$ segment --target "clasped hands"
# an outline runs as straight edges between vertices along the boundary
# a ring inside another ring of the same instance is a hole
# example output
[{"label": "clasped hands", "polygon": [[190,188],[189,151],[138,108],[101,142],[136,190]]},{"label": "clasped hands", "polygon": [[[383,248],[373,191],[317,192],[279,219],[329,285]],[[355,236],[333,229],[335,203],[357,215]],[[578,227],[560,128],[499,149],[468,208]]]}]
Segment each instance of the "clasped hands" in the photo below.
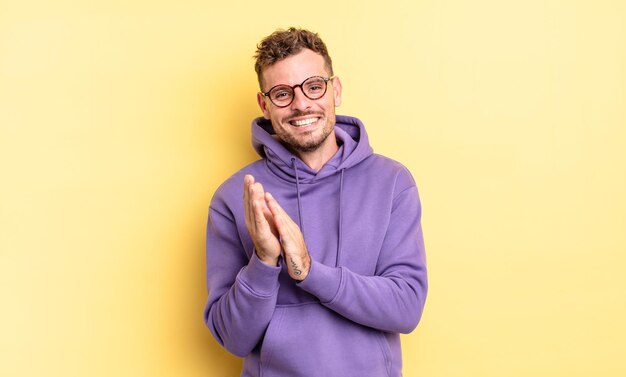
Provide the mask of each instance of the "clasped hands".
[{"label": "clasped hands", "polygon": [[253,242],[258,258],[263,262],[272,266],[277,266],[279,258],[282,253],[290,276],[294,279],[300,281],[305,279],[310,269],[311,261],[301,230],[298,226],[282,208],[269,192],[265,192],[261,183],[256,182],[253,176],[248,174],[244,178],[244,185],[243,196],[246,226]]}]

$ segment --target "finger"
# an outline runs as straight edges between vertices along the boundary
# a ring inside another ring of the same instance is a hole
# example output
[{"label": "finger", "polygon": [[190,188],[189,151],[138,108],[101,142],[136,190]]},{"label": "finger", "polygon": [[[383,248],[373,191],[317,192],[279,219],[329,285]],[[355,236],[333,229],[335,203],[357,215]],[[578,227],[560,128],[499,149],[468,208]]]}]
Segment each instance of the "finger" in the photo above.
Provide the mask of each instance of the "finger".
[{"label": "finger", "polygon": [[275,199],[270,192],[265,193],[265,198],[268,204],[270,210],[274,217],[279,217],[282,221],[280,222],[286,223],[293,222],[291,218],[284,210]]},{"label": "finger", "polygon": [[270,193],[266,193],[265,195],[268,205],[273,216],[274,222],[276,225],[277,230],[281,237],[281,242],[289,242],[289,240],[296,240],[301,233],[298,226],[291,218],[282,208]]},{"label": "finger", "polygon": [[257,182],[258,183],[254,183],[254,189],[253,200],[255,201],[259,201],[262,206],[261,207],[263,211],[263,213],[268,219],[273,217],[269,208],[267,205],[265,197],[265,192],[262,184]]},{"label": "finger", "polygon": [[249,220],[251,219],[250,215],[249,194],[249,175],[245,175],[244,177],[243,184],[243,197],[244,213],[244,217],[246,224],[249,224]]},{"label": "finger", "polygon": [[278,236],[277,228],[276,228],[274,216],[273,215],[267,204],[264,193],[262,194],[258,200],[260,205],[261,205],[263,215],[268,223],[270,229],[274,235]]},{"label": "finger", "polygon": [[271,230],[276,236],[277,234],[277,229],[275,223],[275,219],[269,208],[265,202],[263,202],[263,214],[265,218],[268,222]]},{"label": "finger", "polygon": [[275,199],[271,193],[267,192],[266,194],[265,192],[265,198],[272,212],[276,212],[280,214],[284,212],[281,207]]},{"label": "finger", "polygon": [[258,182],[256,182],[251,185],[251,196],[253,201],[262,200],[264,199],[264,190],[262,184]]},{"label": "finger", "polygon": [[253,216],[250,201],[250,187],[254,182],[254,176],[247,174],[244,178],[243,198],[244,206],[244,211],[245,219],[246,223],[251,224],[253,220]]},{"label": "finger", "polygon": [[[261,184],[257,182],[254,182],[250,187],[250,202],[253,203],[258,203],[259,204],[262,211],[261,212],[261,216],[263,216],[263,206],[265,206],[265,204],[263,198],[264,197],[263,193],[263,189]],[[256,219],[257,213],[253,208],[253,215]]]},{"label": "finger", "polygon": [[254,225],[257,231],[257,232],[261,233],[269,230],[269,224],[265,218],[263,214],[262,203],[258,201],[253,201],[252,204],[254,215]]}]

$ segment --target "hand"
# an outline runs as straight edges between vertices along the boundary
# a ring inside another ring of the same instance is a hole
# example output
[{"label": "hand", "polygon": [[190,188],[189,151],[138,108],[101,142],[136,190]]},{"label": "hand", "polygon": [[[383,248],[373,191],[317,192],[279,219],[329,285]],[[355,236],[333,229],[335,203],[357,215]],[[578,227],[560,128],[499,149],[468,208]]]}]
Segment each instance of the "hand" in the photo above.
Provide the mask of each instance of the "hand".
[{"label": "hand", "polygon": [[243,199],[244,203],[245,223],[254,245],[257,255],[262,262],[272,266],[277,266],[279,257],[281,253],[281,245],[279,241],[279,236],[272,214],[267,205],[265,200],[263,186],[259,183],[255,183],[253,175],[245,175],[244,180]]},{"label": "hand", "polygon": [[311,260],[301,231],[298,226],[280,206],[270,193],[265,193],[265,198],[278,232],[289,274],[293,279],[301,281],[305,279],[310,270]]}]

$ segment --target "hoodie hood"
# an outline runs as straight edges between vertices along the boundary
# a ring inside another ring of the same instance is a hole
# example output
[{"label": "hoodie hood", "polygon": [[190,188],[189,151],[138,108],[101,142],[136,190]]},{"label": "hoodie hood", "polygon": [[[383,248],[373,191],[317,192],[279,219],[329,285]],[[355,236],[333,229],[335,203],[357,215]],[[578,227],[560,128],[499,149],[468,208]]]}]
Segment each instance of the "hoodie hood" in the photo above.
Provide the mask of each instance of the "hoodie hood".
[{"label": "hoodie hood", "polygon": [[359,163],[371,155],[373,151],[369,144],[368,137],[363,124],[359,119],[353,117],[337,115],[334,129],[339,149],[335,155],[317,173],[285,147],[276,136],[270,121],[262,117],[254,119],[252,123],[252,143],[259,156],[266,160],[268,168],[276,175],[290,182],[313,183],[327,177],[338,173]]}]

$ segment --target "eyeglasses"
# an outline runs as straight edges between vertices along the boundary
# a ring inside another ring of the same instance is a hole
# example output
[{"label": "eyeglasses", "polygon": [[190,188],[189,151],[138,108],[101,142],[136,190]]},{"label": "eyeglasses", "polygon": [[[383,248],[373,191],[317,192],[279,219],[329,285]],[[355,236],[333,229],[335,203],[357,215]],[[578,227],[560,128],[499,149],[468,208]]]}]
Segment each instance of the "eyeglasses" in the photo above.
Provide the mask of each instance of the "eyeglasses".
[{"label": "eyeglasses", "polygon": [[327,83],[335,77],[333,76],[326,78],[319,76],[313,76],[306,79],[300,84],[292,86],[281,84],[274,86],[267,92],[261,92],[264,96],[269,97],[270,101],[277,107],[282,108],[289,106],[293,101],[295,97],[295,88],[300,87],[304,95],[311,100],[317,100],[324,96],[327,90]]}]

